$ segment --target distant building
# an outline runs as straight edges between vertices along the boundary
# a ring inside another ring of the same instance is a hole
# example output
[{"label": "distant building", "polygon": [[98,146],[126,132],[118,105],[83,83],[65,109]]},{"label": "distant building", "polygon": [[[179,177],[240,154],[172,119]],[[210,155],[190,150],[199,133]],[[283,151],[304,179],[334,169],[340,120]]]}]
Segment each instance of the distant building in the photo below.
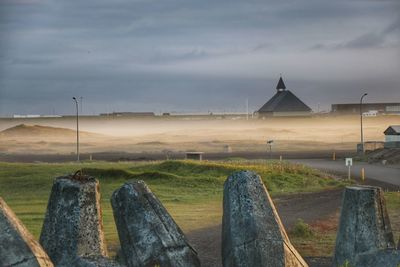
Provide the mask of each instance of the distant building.
[{"label": "distant building", "polygon": [[[368,141],[364,142],[364,150],[365,152],[372,151],[379,149],[384,148],[384,146],[385,142],[379,141]],[[361,145],[360,147],[360,151],[362,149]]]},{"label": "distant building", "polygon": [[190,160],[200,160],[200,162],[203,158],[203,156],[204,152],[186,152],[185,157],[185,159]]},{"label": "distant building", "polygon": [[153,112],[115,112],[111,113],[101,113],[100,116],[115,116],[119,117],[124,116],[128,116],[145,117],[151,117],[155,116],[155,113]]},{"label": "distant building", "polygon": [[391,126],[390,126],[384,131],[385,137],[385,148],[400,148],[400,125],[393,125]]},{"label": "distant building", "polygon": [[[362,109],[363,113],[374,112],[378,114],[400,114],[400,103],[363,103],[362,105]],[[333,113],[344,114],[359,114],[360,112],[360,104],[358,103],[349,103],[345,104],[332,104],[331,108],[331,112]]]},{"label": "distant building", "polygon": [[312,111],[313,110],[309,107],[290,91],[286,89],[286,87],[281,76],[276,87],[277,92],[274,96],[257,111],[258,117],[264,117],[295,116],[310,116]]},{"label": "distant building", "polygon": [[14,113],[13,118],[39,118],[42,116],[34,114],[30,114],[24,115],[15,114]]}]

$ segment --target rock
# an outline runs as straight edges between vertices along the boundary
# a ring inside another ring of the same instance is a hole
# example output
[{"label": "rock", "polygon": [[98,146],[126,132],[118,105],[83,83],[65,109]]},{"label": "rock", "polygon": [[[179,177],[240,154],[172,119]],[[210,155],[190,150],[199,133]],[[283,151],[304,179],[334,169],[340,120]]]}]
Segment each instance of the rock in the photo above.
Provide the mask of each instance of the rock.
[{"label": "rock", "polygon": [[48,267],[52,267],[53,265],[49,257],[40,245],[29,232],[4,201],[1,197],[0,200],[0,266],[11,266],[26,267],[30,266],[35,267],[39,266],[42,267],[46,266]]},{"label": "rock", "polygon": [[273,267],[288,266],[308,266],[296,250],[291,244],[272,201],[260,177],[256,173],[248,171],[242,171],[235,173],[228,177],[224,185],[223,210],[222,235],[222,254],[223,266],[230,267],[234,267],[238,266],[243,267],[249,266],[250,267],[269,266]]},{"label": "rock", "polygon": [[115,220],[121,245],[121,249],[127,266],[137,267],[142,266],[180,267],[201,266],[196,251],[189,244],[181,230],[160,202],[143,181],[127,182],[120,188],[113,193],[111,200]]},{"label": "rock", "polygon": [[354,266],[357,267],[375,267],[379,266],[386,267],[398,267],[400,264],[400,251],[396,250],[379,250],[381,251],[370,253],[364,253],[357,255]]},{"label": "rock", "polygon": [[347,260],[351,265],[355,264],[357,255],[364,253],[373,254],[381,250],[394,249],[395,245],[394,239],[390,224],[382,189],[378,187],[366,186],[350,186],[345,189],[343,197],[341,213],[339,227],[336,240],[336,245],[334,257],[333,266],[342,266]]},{"label": "rock", "polygon": [[40,238],[40,243],[53,261],[58,266],[71,266],[71,262],[75,261],[78,257],[106,257],[107,253],[105,244],[101,214],[99,184],[95,178],[86,176],[66,176],[55,179],[50,196]]}]

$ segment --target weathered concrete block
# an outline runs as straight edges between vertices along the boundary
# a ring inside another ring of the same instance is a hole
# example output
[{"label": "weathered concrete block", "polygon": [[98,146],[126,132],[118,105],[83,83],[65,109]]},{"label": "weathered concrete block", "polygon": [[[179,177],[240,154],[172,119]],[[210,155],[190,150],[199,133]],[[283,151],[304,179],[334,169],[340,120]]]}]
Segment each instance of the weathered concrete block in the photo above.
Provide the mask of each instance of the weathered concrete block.
[{"label": "weathered concrete block", "polygon": [[26,267],[30,266],[34,267],[38,266],[43,267],[45,266],[52,267],[53,265],[47,254],[40,245],[29,232],[4,201],[1,197],[0,199],[0,266],[11,266]]},{"label": "weathered concrete block", "polygon": [[114,215],[122,250],[127,266],[138,267],[158,265],[162,267],[180,267],[201,266],[196,251],[189,244],[180,228],[174,221],[167,211],[143,181],[127,182],[120,188],[114,192],[111,199]]},{"label": "weathered concrete block", "polygon": [[276,267],[285,266],[308,266],[296,250],[291,244],[271,199],[260,177],[256,173],[248,171],[242,171],[235,173],[228,177],[224,185],[222,235],[222,254],[223,266],[232,267],[240,266],[243,267],[247,266],[251,267],[266,266]]},{"label": "weathered concrete block", "polygon": [[103,226],[101,214],[99,184],[95,178],[86,176],[67,176],[56,178],[53,185],[49,200],[40,238],[40,243],[53,261],[58,266],[71,266],[71,262],[75,261],[79,257],[102,256],[107,256],[106,246],[104,240]]},{"label": "weathered concrete block", "polygon": [[355,264],[350,266],[359,267],[398,267],[400,264],[400,251],[396,250],[379,250],[381,251],[370,253],[366,253],[358,254],[355,260]]},{"label": "weathered concrete block", "polygon": [[119,267],[123,266],[119,264],[119,263],[104,257],[96,256],[94,257],[84,257],[76,258],[76,260],[71,263],[71,266],[78,267]]},{"label": "weathered concrete block", "polygon": [[357,255],[364,253],[375,253],[380,250],[395,249],[395,244],[385,203],[383,192],[380,187],[364,186],[350,186],[345,189],[343,197],[340,221],[336,241],[336,245],[333,264],[335,266],[341,266],[346,260],[351,264],[355,264]]}]

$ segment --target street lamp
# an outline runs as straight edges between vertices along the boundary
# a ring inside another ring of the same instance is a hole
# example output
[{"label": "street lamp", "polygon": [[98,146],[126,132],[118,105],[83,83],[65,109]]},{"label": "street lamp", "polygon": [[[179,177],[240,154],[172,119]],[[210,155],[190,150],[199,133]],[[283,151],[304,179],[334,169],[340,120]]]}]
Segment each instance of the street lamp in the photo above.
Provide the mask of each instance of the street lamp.
[{"label": "street lamp", "polygon": [[360,101],[360,124],[361,128],[360,129],[361,145],[361,151],[363,155],[364,153],[364,146],[363,129],[363,113],[362,108],[363,98],[369,94],[365,93],[361,96]]},{"label": "street lamp", "polygon": [[77,149],[76,147],[77,153],[76,151],[77,155],[77,159],[78,163],[80,161],[79,156],[79,115],[78,102],[76,98],[76,97],[71,98],[75,101],[76,107],[76,129],[77,145]]}]

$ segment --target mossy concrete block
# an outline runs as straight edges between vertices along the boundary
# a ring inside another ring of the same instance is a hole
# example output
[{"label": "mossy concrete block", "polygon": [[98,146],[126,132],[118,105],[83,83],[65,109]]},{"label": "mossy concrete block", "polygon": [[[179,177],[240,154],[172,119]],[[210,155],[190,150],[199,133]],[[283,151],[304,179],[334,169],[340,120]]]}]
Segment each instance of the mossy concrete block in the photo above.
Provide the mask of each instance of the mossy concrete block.
[{"label": "mossy concrete block", "polygon": [[368,186],[350,186],[345,189],[343,197],[339,227],[336,240],[336,244],[333,265],[336,266],[341,266],[347,261],[351,264],[355,264],[357,255],[365,253],[375,253],[381,250],[395,249],[395,243],[386,207],[385,201],[382,189],[378,187]]},{"label": "mossy concrete block", "polygon": [[100,200],[99,183],[95,178],[86,176],[66,176],[56,178],[53,185],[50,196],[40,238],[40,243],[53,261],[58,266],[69,265],[79,257],[86,257],[97,256],[106,257],[107,253],[104,238]]},{"label": "mossy concrete block", "polygon": [[33,267],[52,267],[53,264],[46,253],[40,245],[29,232],[8,206],[2,198],[0,198],[0,266]]},{"label": "mossy concrete block", "polygon": [[260,177],[256,173],[249,171],[243,171],[235,173],[228,177],[224,185],[223,208],[222,237],[222,254],[223,266],[230,267],[262,267],[269,266],[273,267],[294,266],[307,266],[307,264],[292,245],[288,237],[273,203]]},{"label": "mossy concrete block", "polygon": [[113,193],[111,200],[115,220],[121,245],[121,249],[127,266],[138,267],[150,266],[173,267],[182,267],[201,266],[196,251],[191,247],[182,231],[161,203],[143,181],[127,182],[120,188]]}]

